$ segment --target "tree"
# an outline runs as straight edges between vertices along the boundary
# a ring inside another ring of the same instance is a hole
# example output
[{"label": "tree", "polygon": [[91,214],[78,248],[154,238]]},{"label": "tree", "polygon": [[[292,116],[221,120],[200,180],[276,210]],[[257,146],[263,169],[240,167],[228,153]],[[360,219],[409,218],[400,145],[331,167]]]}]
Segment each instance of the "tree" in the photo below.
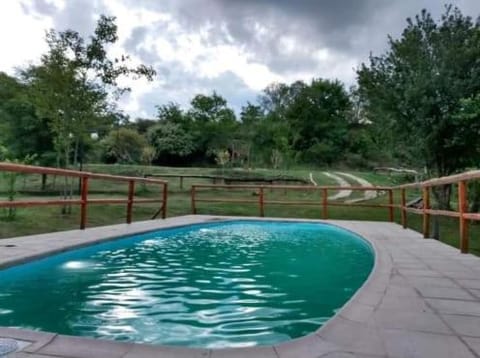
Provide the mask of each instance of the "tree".
[{"label": "tree", "polygon": [[195,151],[195,144],[191,135],[182,129],[181,125],[171,122],[161,122],[150,128],[147,135],[149,143],[155,148],[156,154],[156,159],[160,162],[174,162],[190,155]]},{"label": "tree", "polygon": [[152,163],[156,156],[157,155],[155,147],[148,145],[143,148],[143,149],[141,157],[142,163],[147,165],[151,167]]},{"label": "tree", "polygon": [[215,92],[208,96],[202,94],[196,95],[191,102],[191,107],[186,115],[191,122],[187,122],[196,144],[197,151],[201,154],[202,157],[214,160],[216,151],[230,147],[232,140],[236,135],[236,130],[238,126],[234,111],[228,105],[226,100]]},{"label": "tree", "polygon": [[47,121],[37,116],[35,107],[28,97],[28,88],[15,78],[0,72],[0,139],[14,158],[23,158],[36,156],[36,162],[42,165],[50,165],[55,163],[55,152],[52,138]]},{"label": "tree", "polygon": [[183,129],[187,129],[190,126],[192,118],[190,116],[186,116],[183,111],[177,103],[170,102],[167,105],[157,106],[157,118],[161,121],[171,122],[172,123],[177,124],[183,127]]},{"label": "tree", "polygon": [[111,163],[136,164],[141,162],[144,149],[147,145],[147,141],[144,137],[134,130],[126,128],[119,128],[119,129],[111,131],[107,137],[102,142],[104,160]]},{"label": "tree", "polygon": [[345,153],[346,147],[346,137],[348,130],[347,114],[350,109],[350,101],[347,93],[340,82],[320,79],[315,79],[308,85],[303,85],[298,91],[285,112],[286,119],[291,129],[291,141],[293,149],[298,152],[303,160],[311,163],[324,164],[331,164]]},{"label": "tree", "polygon": [[32,88],[32,98],[35,102],[40,117],[48,119],[58,154],[59,165],[69,167],[73,149],[73,164],[76,165],[80,149],[83,141],[90,131],[95,130],[102,118],[109,118],[108,113],[112,109],[107,101],[109,91],[118,96],[129,89],[118,85],[118,79],[122,76],[132,75],[136,78],[143,76],[151,80],[155,73],[151,68],[141,65],[134,67],[128,66],[128,56],[122,55],[118,58],[110,59],[107,54],[107,47],[115,43],[118,39],[115,18],[102,15],[98,21],[94,33],[87,42],[76,32],[72,30],[57,33],[53,30],[49,31],[46,38],[49,50],[43,55],[39,66],[32,66],[23,72],[24,79]]},{"label": "tree", "polygon": [[[478,167],[480,160],[480,144],[478,140],[480,136],[480,93],[473,97],[461,100],[459,109],[455,117],[459,124],[464,130],[457,133],[460,138],[456,138],[457,141],[465,141],[472,144],[468,150],[475,152],[476,156],[474,155],[477,159],[470,164],[471,166]],[[469,212],[478,212],[480,209],[480,183],[477,181],[470,181],[468,189]]]},{"label": "tree", "polygon": [[[430,176],[444,176],[462,170],[478,158],[478,151],[471,148],[476,146],[476,141],[472,142],[471,137],[462,135],[477,131],[473,122],[460,121],[456,115],[461,105],[461,100],[480,92],[480,23],[462,14],[458,8],[447,6],[438,24],[425,9],[413,19],[407,19],[407,26],[399,39],[389,38],[389,50],[382,56],[371,56],[369,64],[363,64],[358,71],[359,90],[365,101],[369,118],[374,124],[393,129],[396,141],[390,145],[402,145],[408,149],[404,156],[414,163],[420,157]],[[448,209],[450,200],[450,185],[433,191],[440,207]]]}]

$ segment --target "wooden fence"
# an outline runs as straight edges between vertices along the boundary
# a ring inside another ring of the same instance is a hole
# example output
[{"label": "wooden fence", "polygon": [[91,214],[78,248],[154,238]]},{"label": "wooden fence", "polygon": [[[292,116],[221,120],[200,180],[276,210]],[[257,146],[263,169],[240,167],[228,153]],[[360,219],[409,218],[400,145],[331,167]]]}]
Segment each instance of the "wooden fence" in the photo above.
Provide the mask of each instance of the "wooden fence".
[{"label": "wooden fence", "polygon": [[[433,179],[421,182],[389,187],[351,187],[329,186],[301,186],[279,185],[264,186],[260,185],[193,185],[191,189],[191,209],[193,214],[197,214],[197,202],[221,203],[254,204],[258,206],[259,217],[265,216],[265,205],[283,205],[316,206],[321,207],[321,218],[328,219],[328,207],[333,206],[343,206],[387,209],[389,221],[394,221],[394,209],[400,210],[401,225],[407,229],[407,212],[423,216],[423,237],[430,238],[430,220],[431,216],[449,217],[458,218],[459,222],[459,245],[461,253],[469,253],[469,235],[468,231],[469,221],[480,221],[480,213],[468,213],[468,203],[467,182],[480,179],[480,171],[471,171],[460,174]],[[328,200],[328,193],[340,190],[365,191],[380,191],[388,193],[387,204],[363,202],[341,202]],[[447,210],[431,209],[431,193],[433,188],[444,185],[458,186],[457,199],[458,206],[457,210]],[[265,195],[265,189],[301,190],[308,191],[322,191],[322,201],[266,200]],[[255,199],[234,199],[215,197],[198,197],[198,192],[204,189],[223,189],[227,190],[240,189],[253,191],[259,196]],[[422,191],[422,208],[408,207],[406,201],[406,191],[410,189],[417,189]],[[397,191],[400,203],[394,203],[394,195]]]},{"label": "wooden fence", "polygon": [[[383,208],[387,210],[389,221],[394,221],[394,210],[395,206],[393,202],[393,189],[389,187],[380,187],[374,186],[370,187],[358,186],[353,187],[331,186],[304,186],[282,185],[225,185],[203,184],[199,185],[192,185],[191,190],[191,207],[193,215],[197,213],[197,202],[225,203],[250,204],[258,204],[259,216],[263,217],[265,213],[265,205],[286,205],[309,206],[317,206],[321,208],[322,216],[323,219],[328,219],[328,206],[335,206],[365,207],[372,208]],[[374,204],[366,202],[350,202],[328,201],[328,193],[339,190],[366,191],[388,192],[388,204]],[[294,190],[299,191],[322,192],[322,198],[321,202],[310,200],[294,200],[270,200],[266,199],[265,192],[267,190]],[[257,194],[257,199],[224,199],[216,197],[214,198],[198,198],[197,193],[203,189],[223,189],[230,190],[239,189],[252,191]]]},{"label": "wooden fence", "polygon": [[[469,239],[468,230],[470,221],[480,221],[480,213],[468,213],[468,182],[480,179],[480,170],[428,180],[421,182],[389,187],[357,187],[285,185],[242,185],[210,184],[192,185],[191,190],[191,209],[193,214],[197,213],[197,202],[249,204],[257,204],[260,217],[265,215],[265,207],[269,205],[283,205],[318,206],[323,219],[329,219],[328,208],[332,206],[343,206],[386,209],[389,221],[394,221],[394,209],[400,210],[401,225],[407,229],[407,212],[423,216],[423,234],[425,238],[430,237],[430,216],[437,216],[458,218],[459,224],[460,251],[466,254],[469,250]],[[15,172],[29,174],[51,175],[78,178],[81,182],[80,199],[74,199],[0,201],[0,207],[18,207],[80,205],[80,228],[84,229],[87,224],[87,209],[90,204],[126,204],[126,222],[131,224],[133,205],[143,203],[162,203],[158,212],[165,219],[167,211],[168,182],[163,180],[149,178],[121,176],[78,171],[31,166],[0,162],[0,172]],[[88,197],[89,181],[93,179],[128,183],[128,194],[126,199],[93,199]],[[379,191],[387,193],[387,203],[373,203],[368,201],[356,202],[347,202],[333,201],[328,199],[328,193],[339,190],[366,191]],[[431,195],[432,189],[444,185],[457,186],[457,210],[447,210],[431,209]],[[283,190],[320,191],[322,195],[320,201],[306,200],[271,200],[266,197],[266,189],[272,190],[279,189]],[[229,190],[236,189],[254,191],[258,197],[254,199],[238,199],[214,197],[199,198],[197,194],[204,189]],[[135,183],[146,183],[162,186],[162,192],[161,197],[157,199],[135,199]],[[411,189],[422,190],[422,208],[409,207],[406,202],[406,192]],[[394,203],[394,195],[398,192],[399,203]]]},{"label": "wooden fence", "polygon": [[[103,205],[112,204],[126,204],[126,223],[132,223],[132,217],[133,205],[143,203],[162,203],[158,212],[162,218],[166,218],[168,195],[168,182],[162,180],[139,177],[120,176],[104,174],[70,170],[42,167],[0,162],[0,172],[7,172],[27,174],[52,175],[57,176],[78,178],[80,181],[80,199],[33,200],[0,201],[0,208],[17,207],[52,206],[75,205],[80,205],[80,229],[86,229],[88,217],[87,219],[88,206],[92,204],[99,204]],[[93,179],[118,182],[124,182],[128,184],[128,193],[126,199],[112,199],[88,198],[89,181]],[[162,193],[160,198],[156,199],[135,199],[135,183],[145,183],[162,186]]]},{"label": "wooden fence", "polygon": [[[480,179],[480,170],[476,170],[454,175],[429,180],[418,183],[406,184],[392,188],[400,191],[401,204],[397,206],[401,209],[401,221],[404,228],[407,228],[407,212],[418,214],[423,216],[423,234],[425,238],[430,237],[430,220],[431,216],[438,216],[459,218],[459,245],[461,253],[468,253],[469,249],[469,236],[468,231],[469,221],[480,221],[480,213],[468,213],[468,199],[467,184],[471,181]],[[457,185],[457,201],[458,205],[457,210],[440,210],[431,208],[431,193],[433,188],[446,185]],[[406,189],[420,189],[422,193],[423,204],[421,209],[407,207],[405,203],[406,193]]]}]

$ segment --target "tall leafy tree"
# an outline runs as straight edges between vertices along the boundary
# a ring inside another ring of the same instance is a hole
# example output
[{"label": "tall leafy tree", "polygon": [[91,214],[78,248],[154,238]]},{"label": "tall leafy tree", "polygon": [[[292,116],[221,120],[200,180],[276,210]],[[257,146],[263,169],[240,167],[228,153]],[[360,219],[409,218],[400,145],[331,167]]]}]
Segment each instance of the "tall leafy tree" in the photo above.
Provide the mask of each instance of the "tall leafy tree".
[{"label": "tall leafy tree", "polygon": [[134,67],[128,65],[128,56],[123,55],[118,58],[110,58],[107,53],[108,47],[118,40],[115,18],[102,15],[99,19],[93,35],[86,41],[76,32],[72,30],[57,33],[54,29],[47,33],[48,52],[42,56],[40,65],[31,67],[24,71],[23,76],[26,81],[31,87],[31,97],[35,102],[40,117],[48,118],[59,157],[59,164],[63,166],[69,166],[73,148],[73,163],[76,164],[80,146],[86,136],[92,131],[96,131],[103,118],[111,118],[107,114],[111,109],[108,100],[108,92],[118,95],[130,89],[118,86],[118,79],[122,76],[146,77],[151,80],[155,72],[151,68],[141,65]]},{"label": "tall leafy tree", "polygon": [[[462,14],[458,8],[448,6],[438,23],[425,9],[413,19],[407,19],[407,26],[399,39],[389,38],[389,49],[384,55],[371,56],[369,64],[363,64],[358,71],[359,90],[366,102],[369,118],[373,123],[387,128],[391,127],[396,135],[394,145],[407,148],[405,155],[414,163],[420,157],[430,176],[441,176],[451,174],[463,169],[478,158],[478,151],[471,148],[478,146],[465,133],[477,133],[472,122],[459,121],[456,115],[462,99],[477,94],[480,90],[480,23]],[[449,207],[450,187],[446,186],[434,192],[441,207]]]},{"label": "tall leafy tree", "polygon": [[229,107],[226,99],[214,92],[210,95],[198,94],[191,100],[191,107],[187,114],[191,121],[190,127],[198,150],[203,157],[213,161],[215,158],[215,153],[219,150],[226,150],[231,144],[235,136],[238,125],[234,111]]},{"label": "tall leafy tree", "polygon": [[303,160],[311,163],[324,164],[331,164],[345,152],[346,146],[346,137],[348,130],[348,124],[347,115],[350,109],[350,101],[347,93],[340,82],[320,79],[315,79],[308,85],[302,86],[294,98],[286,111],[286,119],[290,126],[292,146]]},{"label": "tall leafy tree", "polygon": [[156,158],[159,163],[165,163],[174,164],[183,161],[185,157],[190,156],[196,149],[193,137],[178,124],[170,121],[161,121],[161,122],[151,127],[148,132],[147,137],[151,145],[155,148],[156,154]]},{"label": "tall leafy tree", "polygon": [[28,88],[17,79],[0,72],[0,142],[9,148],[10,157],[20,159],[35,156],[35,161],[42,165],[51,165],[55,163],[55,151],[53,145],[52,138],[47,121],[37,116],[35,105],[27,98]]},{"label": "tall leafy tree", "polygon": [[137,164],[141,162],[144,150],[147,146],[147,142],[145,138],[135,130],[123,127],[111,131],[106,138],[102,140],[101,144],[103,148],[103,160],[109,163],[134,164]]}]

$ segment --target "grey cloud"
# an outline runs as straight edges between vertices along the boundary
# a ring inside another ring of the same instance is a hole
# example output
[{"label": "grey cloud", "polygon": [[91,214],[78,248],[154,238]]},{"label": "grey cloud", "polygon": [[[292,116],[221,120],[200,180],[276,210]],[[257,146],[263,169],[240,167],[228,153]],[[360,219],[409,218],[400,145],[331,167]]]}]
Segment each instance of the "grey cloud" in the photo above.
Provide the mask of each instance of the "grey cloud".
[{"label": "grey cloud", "polygon": [[[250,50],[261,62],[265,63],[277,72],[292,71],[299,67],[310,71],[316,67],[316,62],[312,57],[308,58],[308,54],[323,47],[335,52],[365,60],[370,52],[380,52],[385,48],[388,34],[398,35],[405,24],[406,18],[414,16],[423,8],[429,9],[437,17],[443,10],[443,4],[435,0],[409,0],[395,1],[373,0],[305,0],[300,1],[280,0],[246,0],[238,1],[216,0],[191,0],[154,2],[146,0],[135,1],[125,0],[131,4],[135,4],[154,10],[172,13],[182,26],[190,31],[196,31],[207,23],[211,24],[219,31],[209,41],[217,41],[221,38],[226,41],[221,29],[225,27],[236,43]],[[302,50],[285,56],[278,40],[283,34],[294,37]],[[473,0],[454,0],[452,2],[476,17],[480,9],[480,2]],[[257,21],[268,28],[268,33],[260,38],[253,25]]]},{"label": "grey cloud", "polygon": [[[111,0],[122,1],[130,8],[143,8],[170,14],[185,32],[194,33],[208,26],[214,28],[205,39],[205,46],[227,44],[242,47],[251,55],[250,60],[266,65],[272,71],[280,75],[293,77],[297,74],[304,73],[330,78],[339,77],[351,85],[355,77],[352,65],[367,61],[370,52],[377,54],[385,51],[387,44],[387,35],[399,36],[406,24],[405,19],[417,15],[422,8],[427,8],[437,19],[444,10],[444,3],[437,0],[294,0],[164,0],[160,1],[142,0]],[[144,96],[141,103],[148,107],[173,100],[185,104],[193,93],[210,91],[216,89],[239,107],[240,102],[248,98],[254,99],[254,94],[239,78],[229,72],[214,79],[202,78],[187,72],[178,63],[167,63],[155,49],[149,49],[142,45],[146,36],[164,35],[175,46],[176,39],[168,33],[168,21],[159,21],[151,25],[138,24],[124,43],[125,51],[136,54],[144,63],[156,65],[160,80],[165,80],[167,84]],[[57,9],[47,0],[31,0],[28,6],[24,6],[26,11],[53,16],[56,29],[72,28],[84,35],[92,32],[98,14],[105,12],[105,0],[66,0],[64,9]],[[463,12],[475,18],[480,14],[480,0],[446,0],[460,7]],[[284,35],[294,39],[296,46],[292,52],[286,53],[280,40]],[[315,58],[313,54],[320,49],[327,49],[332,58],[324,61]],[[261,34],[254,24],[259,24],[268,30]]]},{"label": "grey cloud", "polygon": [[55,4],[50,2],[46,0],[33,0],[33,1],[29,3],[24,1],[22,1],[21,5],[23,9],[23,11],[27,14],[36,14],[50,16],[54,14],[58,10],[55,5]]},{"label": "grey cloud", "polygon": [[[247,101],[254,102],[258,96],[257,92],[253,91],[237,76],[231,72],[227,72],[217,77],[207,79],[194,76],[185,73],[180,69],[173,69],[161,80],[166,84],[158,85],[149,92],[140,97],[139,103],[141,108],[147,110],[148,116],[154,116],[156,112],[155,106],[172,102],[180,104],[184,108],[188,108],[190,101],[196,93],[211,94],[214,90],[227,99],[229,105],[239,114],[241,108]],[[128,97],[121,99],[128,102]],[[162,69],[158,70],[164,74]]]}]

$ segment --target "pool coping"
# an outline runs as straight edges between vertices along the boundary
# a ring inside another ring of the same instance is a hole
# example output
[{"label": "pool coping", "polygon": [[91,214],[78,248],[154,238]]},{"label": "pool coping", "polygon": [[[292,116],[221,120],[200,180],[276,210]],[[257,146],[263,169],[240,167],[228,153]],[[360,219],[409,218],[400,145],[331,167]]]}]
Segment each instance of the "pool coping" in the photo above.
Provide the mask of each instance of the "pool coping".
[{"label": "pool coping", "polygon": [[[422,239],[418,233],[403,229],[398,225],[389,223],[323,220],[218,216],[202,215],[189,215],[166,219],[100,227],[95,228],[20,237],[0,240],[0,247],[6,247],[0,251],[0,268],[8,267],[55,254],[99,243],[118,239],[129,235],[144,233],[154,230],[225,220],[289,221],[323,223],[336,226],[352,232],[371,244],[375,259],[373,268],[368,278],[342,308],[321,327],[316,331],[306,336],[269,346],[217,349],[177,347],[136,343],[127,343],[91,338],[69,336],[53,333],[11,328],[0,327],[0,337],[11,338],[32,343],[21,350],[27,358],[29,353],[50,357],[84,358],[89,357],[134,358],[158,356],[175,358],[200,357],[248,357],[299,358],[332,357],[336,354],[343,354],[342,357],[369,356],[381,357],[390,354],[389,339],[384,336],[390,328],[378,327],[375,321],[374,313],[382,308],[382,304],[390,288],[398,286],[391,282],[395,278],[394,257],[387,243],[389,230],[395,236],[405,235],[413,245],[429,242],[431,248],[433,243],[436,250],[468,259],[477,264],[480,272],[480,260],[472,255],[461,255],[453,249],[435,241]],[[452,330],[451,335],[467,345],[467,351],[474,357],[478,357],[475,352],[456,331]],[[16,245],[7,248],[6,245]],[[439,250],[436,245],[442,245]]]}]

